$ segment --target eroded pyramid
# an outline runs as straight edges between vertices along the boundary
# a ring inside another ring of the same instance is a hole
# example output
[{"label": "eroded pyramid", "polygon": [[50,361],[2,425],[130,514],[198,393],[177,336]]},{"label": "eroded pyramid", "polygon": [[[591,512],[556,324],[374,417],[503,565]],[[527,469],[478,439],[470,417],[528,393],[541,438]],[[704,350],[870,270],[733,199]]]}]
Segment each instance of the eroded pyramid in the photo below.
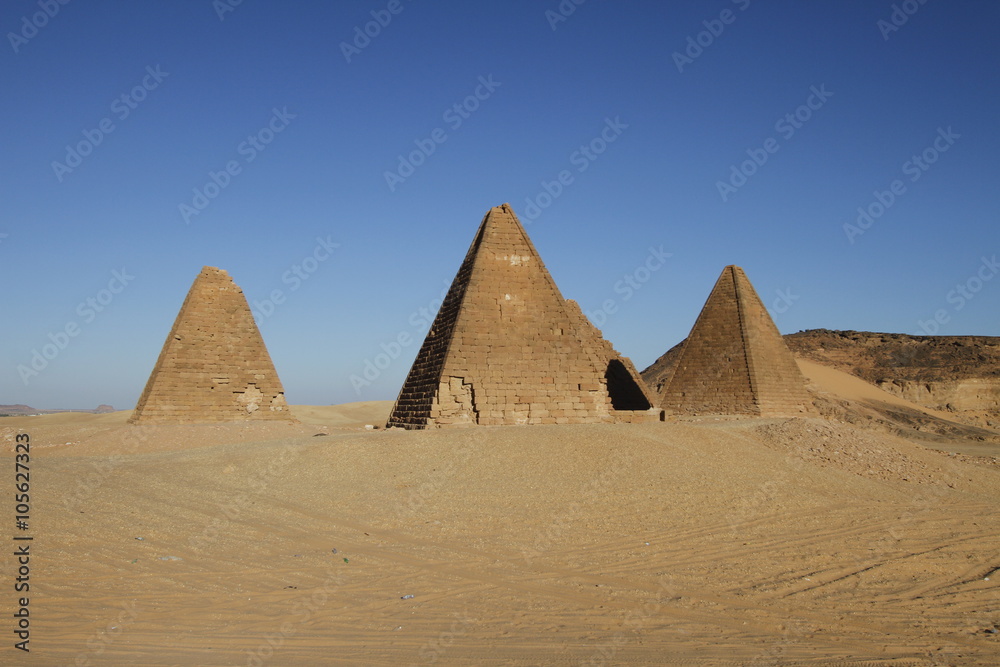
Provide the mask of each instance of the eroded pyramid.
[{"label": "eroded pyramid", "polygon": [[509,204],[492,208],[485,216],[408,375],[388,421],[387,427],[419,428],[448,426],[588,423],[658,419],[659,411],[652,408],[652,397],[630,361],[618,354],[584,315],[574,301],[565,301]]},{"label": "eroded pyramid", "polygon": [[137,424],[167,424],[256,420],[294,420],[285,401],[284,391],[244,295],[225,270],[205,266],[196,278],[179,312],[130,421]]},{"label": "eroded pyramid", "polygon": [[682,348],[676,365],[660,395],[660,406],[669,414],[744,414],[765,416],[799,414],[813,411],[812,402],[805,388],[805,379],[765,307],[742,269],[731,265],[723,270]]}]

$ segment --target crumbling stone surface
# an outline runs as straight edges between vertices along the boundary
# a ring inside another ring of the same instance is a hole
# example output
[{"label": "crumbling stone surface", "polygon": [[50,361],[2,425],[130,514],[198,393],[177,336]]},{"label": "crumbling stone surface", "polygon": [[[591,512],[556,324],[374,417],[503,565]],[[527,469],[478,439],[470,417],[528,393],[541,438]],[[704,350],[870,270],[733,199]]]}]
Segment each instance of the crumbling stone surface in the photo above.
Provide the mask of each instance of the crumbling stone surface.
[{"label": "crumbling stone surface", "polygon": [[805,379],[774,323],[743,270],[737,266],[727,266],[722,272],[682,348],[676,365],[660,396],[660,405],[669,414],[744,414],[768,416],[814,413],[814,408],[805,387]]},{"label": "crumbling stone surface", "polygon": [[660,412],[652,407],[652,398],[629,359],[620,356],[585,317],[576,303],[564,299],[512,209],[508,204],[492,208],[485,216],[401,390],[386,426],[412,428],[488,425],[565,424],[657,420]]},{"label": "crumbling stone surface", "polygon": [[205,266],[195,280],[179,312],[130,421],[136,424],[164,424],[272,420],[294,421],[286,403],[283,389],[242,290],[233,281],[226,271]]}]

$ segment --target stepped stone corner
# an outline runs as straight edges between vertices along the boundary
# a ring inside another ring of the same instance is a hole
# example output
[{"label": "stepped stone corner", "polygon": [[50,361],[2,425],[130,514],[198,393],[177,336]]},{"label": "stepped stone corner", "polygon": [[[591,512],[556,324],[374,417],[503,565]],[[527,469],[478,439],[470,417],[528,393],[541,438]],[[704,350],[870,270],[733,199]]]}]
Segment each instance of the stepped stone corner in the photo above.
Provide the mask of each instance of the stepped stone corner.
[{"label": "stepped stone corner", "polygon": [[660,420],[660,411],[653,406],[653,398],[631,362],[617,353],[583,314],[577,303],[564,299],[516,215],[507,203],[487,211],[397,398],[386,426],[411,429],[484,425],[569,424]]},{"label": "stepped stone corner", "polygon": [[175,424],[213,422],[276,420],[295,421],[289,410],[282,386],[244,295],[225,270],[205,266],[196,278],[180,310],[129,422],[135,424]]}]

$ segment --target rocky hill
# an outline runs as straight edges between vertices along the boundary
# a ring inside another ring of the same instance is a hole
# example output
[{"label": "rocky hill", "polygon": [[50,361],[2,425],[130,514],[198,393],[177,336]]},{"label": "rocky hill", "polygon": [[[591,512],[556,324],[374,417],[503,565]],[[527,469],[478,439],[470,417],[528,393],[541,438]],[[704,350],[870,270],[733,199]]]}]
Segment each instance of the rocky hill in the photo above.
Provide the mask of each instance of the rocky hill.
[{"label": "rocky hill", "polygon": [[851,373],[874,384],[895,380],[915,382],[959,382],[964,380],[989,378],[1000,379],[1000,337],[976,336],[917,336],[898,334],[816,329],[783,336],[786,342],[795,354]]},{"label": "rocky hill", "polygon": [[[785,335],[784,339],[794,355],[849,373],[898,396],[923,406],[952,413],[956,419],[979,426],[1000,426],[1000,337],[978,336],[916,336],[901,334],[816,329]],[[641,374],[654,392],[668,379],[683,342],[669,350]]]},{"label": "rocky hill", "polygon": [[1000,337],[974,336],[923,336],[819,329],[799,332],[784,337],[795,355],[853,374],[889,392],[926,407],[951,412],[960,420],[981,426],[1000,426]]},{"label": "rocky hill", "polygon": [[686,338],[671,348],[660,357],[652,364],[640,373],[641,376],[651,391],[658,395],[669,378]]}]

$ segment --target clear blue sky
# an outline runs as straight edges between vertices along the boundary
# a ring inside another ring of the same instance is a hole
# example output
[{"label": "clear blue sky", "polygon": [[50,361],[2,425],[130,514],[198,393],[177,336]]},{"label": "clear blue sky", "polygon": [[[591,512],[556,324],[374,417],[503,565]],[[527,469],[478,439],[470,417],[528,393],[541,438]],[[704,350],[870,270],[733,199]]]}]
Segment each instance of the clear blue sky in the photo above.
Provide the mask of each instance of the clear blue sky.
[{"label": "clear blue sky", "polygon": [[[658,2],[523,0],[493,3],[418,1],[279,2],[275,0],[148,2],[6,0],[0,9],[3,122],[0,126],[0,274],[5,285],[0,333],[0,401],[40,407],[134,406],[191,282],[204,264],[226,268],[252,301],[262,303],[277,289],[285,300],[257,318],[290,402],[316,404],[395,398],[426,330],[422,316],[453,277],[483,215],[491,206],[511,202],[565,296],[578,300],[617,349],[643,368],[686,335],[717,276],[727,263],[743,266],[784,333],[818,327],[914,333],[938,314],[940,334],[1000,335],[1000,279],[991,259],[1000,252],[997,190],[1000,4],[965,0],[895,3],[883,0]],[[366,360],[385,366],[371,384],[354,389],[350,376],[363,377]],[[52,357],[37,374],[21,379],[36,350]],[[376,357],[402,334],[407,341],[394,359]],[[859,206],[876,215],[857,226]]]}]

